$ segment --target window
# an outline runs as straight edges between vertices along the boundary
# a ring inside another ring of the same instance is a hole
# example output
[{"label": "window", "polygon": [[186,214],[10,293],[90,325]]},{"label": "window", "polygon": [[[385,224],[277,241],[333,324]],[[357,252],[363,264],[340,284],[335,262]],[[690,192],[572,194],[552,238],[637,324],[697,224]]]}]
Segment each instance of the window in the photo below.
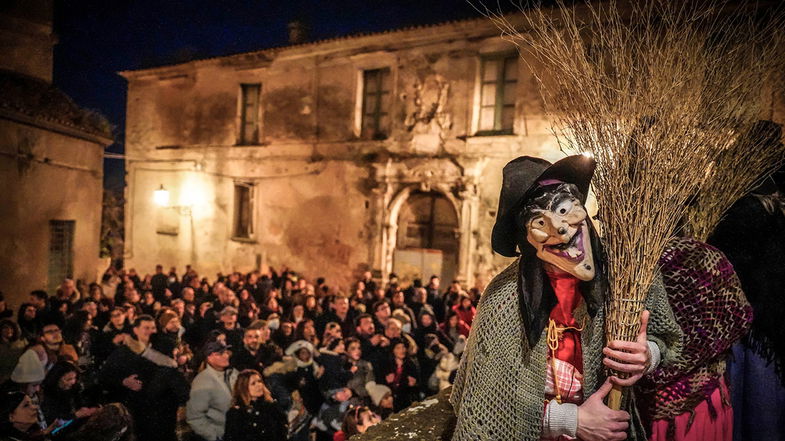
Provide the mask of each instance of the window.
[{"label": "window", "polygon": [[48,274],[48,288],[50,292],[55,292],[64,279],[73,277],[73,248],[75,225],[75,221],[69,221],[51,220],[50,225],[49,263]]},{"label": "window", "polygon": [[240,239],[251,239],[253,232],[253,185],[245,183],[235,183],[234,188],[234,218],[233,237]]},{"label": "window", "polygon": [[389,68],[366,70],[363,73],[363,92],[362,115],[362,122],[361,137],[368,139],[383,139],[387,138],[390,126],[390,121],[389,114],[391,101],[390,72]]},{"label": "window", "polygon": [[244,145],[258,144],[260,139],[260,124],[259,120],[260,98],[261,84],[241,84],[241,122],[240,129],[239,144]]},{"label": "window", "polygon": [[483,57],[481,65],[481,80],[480,101],[478,134],[512,134],[515,110],[517,75],[517,55],[505,55],[503,56]]}]

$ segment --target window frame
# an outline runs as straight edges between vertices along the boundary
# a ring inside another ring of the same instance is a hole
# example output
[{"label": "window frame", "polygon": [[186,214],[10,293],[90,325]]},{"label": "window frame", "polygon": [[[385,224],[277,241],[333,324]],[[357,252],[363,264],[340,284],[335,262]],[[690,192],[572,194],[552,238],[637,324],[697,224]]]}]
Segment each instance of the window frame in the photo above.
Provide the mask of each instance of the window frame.
[{"label": "window frame", "polygon": [[[262,133],[261,106],[262,90],[262,83],[240,83],[239,106],[238,112],[239,120],[236,146],[258,145],[261,143]],[[248,100],[249,92],[252,88],[256,89],[255,104],[255,108],[248,112]],[[246,131],[249,122],[253,124],[254,132],[251,137]],[[249,112],[252,119],[249,119]]]},{"label": "window frame", "polygon": [[[359,134],[362,139],[381,140],[387,139],[390,135],[391,127],[392,95],[392,69],[386,66],[369,69],[362,69],[361,74],[361,79],[362,83],[361,87],[360,126]],[[366,118],[368,117],[367,98],[369,95],[368,90],[368,74],[378,72],[379,74],[376,79],[375,89],[376,108],[372,115],[374,119],[371,133],[366,133]],[[388,109],[382,109],[382,96],[388,95]],[[385,114],[387,117],[387,127],[382,127],[381,119]],[[384,78],[385,72],[388,79],[388,89],[384,90],[383,86],[385,82]]]},{"label": "window frame", "polygon": [[[244,242],[255,242],[255,202],[255,183],[244,181],[234,181],[233,186],[233,212],[231,230],[231,236],[232,240]],[[241,210],[243,209],[238,191],[239,188],[243,188],[247,193],[247,231],[240,231],[239,229],[242,215]]]},{"label": "window frame", "polygon": [[[477,115],[475,136],[485,136],[514,135],[518,86],[520,74],[519,70],[518,53],[506,51],[497,53],[480,55],[478,74]],[[482,129],[483,108],[494,107],[494,129]],[[495,84],[495,93],[493,106],[483,106],[484,86],[488,84]],[[488,61],[498,61],[496,79],[492,81],[485,81],[485,69]],[[504,104],[505,95],[504,91],[507,84],[514,84],[515,98],[512,104]],[[516,76],[514,80],[506,79],[507,64],[511,59],[516,65]],[[505,108],[510,108],[514,114],[509,128],[503,127],[503,116]]]}]

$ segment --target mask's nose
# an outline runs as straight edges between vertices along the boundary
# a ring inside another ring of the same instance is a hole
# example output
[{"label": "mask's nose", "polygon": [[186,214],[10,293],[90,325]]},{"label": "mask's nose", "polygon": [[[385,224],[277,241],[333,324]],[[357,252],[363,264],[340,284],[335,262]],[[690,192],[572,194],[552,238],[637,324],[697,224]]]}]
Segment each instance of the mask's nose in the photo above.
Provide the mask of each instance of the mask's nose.
[{"label": "mask's nose", "polygon": [[568,232],[568,229],[566,223],[560,216],[550,215],[545,216],[550,236],[557,236],[563,242],[568,242],[570,238],[566,236]]}]

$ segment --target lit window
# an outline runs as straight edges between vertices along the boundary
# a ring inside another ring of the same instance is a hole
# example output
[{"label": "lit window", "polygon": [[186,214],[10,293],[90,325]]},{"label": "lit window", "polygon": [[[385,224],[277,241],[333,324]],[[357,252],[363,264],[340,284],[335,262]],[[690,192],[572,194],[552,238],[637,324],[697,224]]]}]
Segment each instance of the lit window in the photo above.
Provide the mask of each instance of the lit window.
[{"label": "lit window", "polygon": [[515,110],[517,75],[517,55],[505,55],[503,56],[483,57],[481,67],[481,81],[480,104],[478,134],[512,134]]},{"label": "lit window", "polygon": [[252,237],[253,231],[253,185],[245,183],[235,183],[234,188],[234,226],[233,237],[244,239],[248,239]]},{"label": "lit window", "polygon": [[390,119],[389,114],[391,101],[390,72],[389,68],[366,70],[363,73],[362,133],[362,137],[368,139],[384,139],[388,136],[390,125]]},{"label": "lit window", "polygon": [[241,84],[241,121],[239,139],[241,145],[250,145],[259,143],[260,135],[260,125],[259,116],[261,84]]}]

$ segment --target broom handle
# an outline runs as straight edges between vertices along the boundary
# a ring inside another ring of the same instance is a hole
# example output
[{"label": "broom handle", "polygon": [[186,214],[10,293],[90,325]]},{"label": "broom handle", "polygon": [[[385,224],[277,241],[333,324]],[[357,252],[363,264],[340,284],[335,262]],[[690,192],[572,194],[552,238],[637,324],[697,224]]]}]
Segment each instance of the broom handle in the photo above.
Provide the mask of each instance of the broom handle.
[{"label": "broom handle", "polygon": [[623,387],[615,384],[614,384],[611,390],[608,395],[608,401],[607,405],[610,409],[615,410],[620,410],[622,395]]}]

